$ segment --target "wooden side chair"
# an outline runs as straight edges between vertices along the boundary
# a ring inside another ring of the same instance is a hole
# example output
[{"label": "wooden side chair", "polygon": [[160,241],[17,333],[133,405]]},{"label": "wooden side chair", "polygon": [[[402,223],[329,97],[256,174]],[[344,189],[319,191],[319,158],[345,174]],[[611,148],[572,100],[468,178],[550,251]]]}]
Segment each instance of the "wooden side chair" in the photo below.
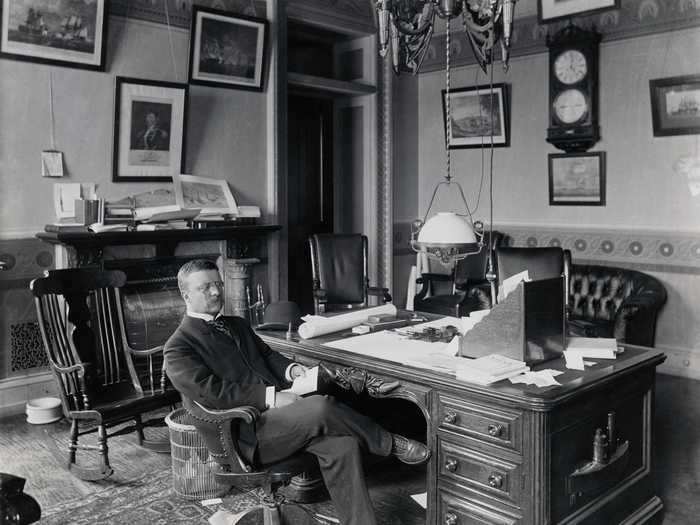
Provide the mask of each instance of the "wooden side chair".
[{"label": "wooden side chair", "polygon": [[387,288],[369,286],[368,240],[366,236],[361,234],[315,234],[309,237],[309,245],[311,256],[314,308],[316,314],[328,311],[363,307],[368,306],[369,296],[377,297],[381,304],[392,300]]},{"label": "wooden side chair", "polygon": [[287,523],[299,525],[313,524],[318,523],[305,511],[294,505],[286,504],[284,497],[277,492],[279,488],[290,483],[293,477],[305,473],[318,472],[318,463],[316,457],[307,452],[300,452],[273,464],[263,465],[256,465],[246,459],[241,453],[237,444],[238,426],[241,423],[253,424],[261,413],[253,406],[243,406],[222,410],[208,408],[182,395],[183,406],[192,418],[193,424],[203,439],[212,458],[218,463],[220,469],[213,474],[218,483],[246,490],[256,486],[262,488],[264,495],[261,507],[250,509],[245,515],[245,523],[252,522],[267,525],[279,525]]},{"label": "wooden side chair", "polygon": [[[147,440],[143,428],[163,424],[163,417],[143,421],[141,415],[165,407],[172,407],[179,402],[179,392],[167,387],[162,367],[155,366],[154,357],[163,351],[160,347],[142,351],[125,351],[122,341],[121,312],[119,289],[125,284],[126,278],[123,272],[92,269],[68,269],[51,271],[47,277],[33,280],[30,285],[35,301],[40,329],[50,365],[58,385],[64,414],[71,422],[68,469],[80,479],[95,480],[106,478],[113,473],[108,456],[107,438],[136,431],[139,445],[161,452],[169,451],[169,439]],[[100,463],[94,467],[79,465],[76,460],[77,450],[91,450],[100,452]],[[97,445],[78,444],[79,437],[97,431]],[[108,434],[110,428],[130,421],[134,422]]]}]

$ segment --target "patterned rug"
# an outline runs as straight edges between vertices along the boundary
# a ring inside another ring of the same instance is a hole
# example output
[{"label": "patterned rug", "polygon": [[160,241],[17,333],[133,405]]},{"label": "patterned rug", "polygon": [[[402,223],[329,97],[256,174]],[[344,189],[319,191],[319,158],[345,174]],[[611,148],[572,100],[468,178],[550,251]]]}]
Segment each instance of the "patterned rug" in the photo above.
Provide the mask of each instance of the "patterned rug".
[{"label": "patterned rug", "polygon": [[[92,525],[96,523],[105,524],[117,524],[142,525],[180,523],[206,523],[208,519],[220,506],[204,506],[198,501],[188,500],[177,495],[172,488],[172,475],[169,469],[157,472],[147,473],[132,481],[113,486],[86,496],[67,501],[50,508],[42,509],[42,523],[51,524]],[[236,513],[258,505],[259,500],[256,493],[232,494],[226,497],[225,505],[220,505],[231,512]]]}]

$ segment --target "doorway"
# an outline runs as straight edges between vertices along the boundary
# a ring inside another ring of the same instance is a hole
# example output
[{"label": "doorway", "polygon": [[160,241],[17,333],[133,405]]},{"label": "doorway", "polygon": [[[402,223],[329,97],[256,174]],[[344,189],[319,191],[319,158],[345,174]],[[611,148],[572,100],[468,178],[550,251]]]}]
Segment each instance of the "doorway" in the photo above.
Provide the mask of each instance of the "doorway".
[{"label": "doorway", "polygon": [[297,94],[290,94],[288,100],[288,183],[287,187],[288,207],[288,298],[300,306],[302,313],[313,313],[311,264],[308,243],[309,236],[315,233],[333,233],[333,99]]}]

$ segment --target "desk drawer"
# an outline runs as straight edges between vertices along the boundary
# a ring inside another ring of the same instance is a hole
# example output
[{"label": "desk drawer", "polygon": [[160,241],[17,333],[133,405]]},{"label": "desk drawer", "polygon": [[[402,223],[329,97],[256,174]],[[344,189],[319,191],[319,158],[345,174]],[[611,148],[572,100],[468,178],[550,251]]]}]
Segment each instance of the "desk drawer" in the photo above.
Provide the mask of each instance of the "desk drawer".
[{"label": "desk drawer", "polygon": [[455,496],[448,492],[441,490],[439,494],[437,525],[485,525],[514,525],[523,522],[519,518],[502,514],[490,509],[480,506],[469,500]]},{"label": "desk drawer", "polygon": [[479,492],[490,497],[495,498],[516,507],[520,507],[521,501],[521,466],[517,464],[497,458],[487,454],[440,439],[439,446],[438,466],[440,479],[444,480],[448,479],[461,485],[466,485]]},{"label": "desk drawer", "polygon": [[499,445],[522,453],[522,414],[518,412],[492,408],[465,402],[441,395],[439,400],[438,419],[440,428],[469,435],[487,443]]}]

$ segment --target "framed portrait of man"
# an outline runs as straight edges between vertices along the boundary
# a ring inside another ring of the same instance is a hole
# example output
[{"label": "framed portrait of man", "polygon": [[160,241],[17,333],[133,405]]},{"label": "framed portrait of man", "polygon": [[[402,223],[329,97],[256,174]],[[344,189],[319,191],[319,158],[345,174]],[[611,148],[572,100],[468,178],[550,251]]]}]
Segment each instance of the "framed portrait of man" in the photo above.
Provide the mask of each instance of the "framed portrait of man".
[{"label": "framed portrait of man", "polygon": [[188,88],[186,84],[117,77],[116,82],[114,147],[113,160],[113,181],[171,181],[173,176],[181,173],[185,160],[185,141],[187,117]]},{"label": "framed portrait of man", "polygon": [[236,15],[223,11],[194,6],[190,36],[189,83],[259,91],[263,89],[263,78],[265,63],[265,56],[267,21],[263,19],[240,15]]},{"label": "framed portrait of man", "polygon": [[2,0],[2,22],[0,28],[0,57],[19,60],[96,70],[104,70],[105,62],[107,11],[105,0],[79,1],[33,0]]}]

